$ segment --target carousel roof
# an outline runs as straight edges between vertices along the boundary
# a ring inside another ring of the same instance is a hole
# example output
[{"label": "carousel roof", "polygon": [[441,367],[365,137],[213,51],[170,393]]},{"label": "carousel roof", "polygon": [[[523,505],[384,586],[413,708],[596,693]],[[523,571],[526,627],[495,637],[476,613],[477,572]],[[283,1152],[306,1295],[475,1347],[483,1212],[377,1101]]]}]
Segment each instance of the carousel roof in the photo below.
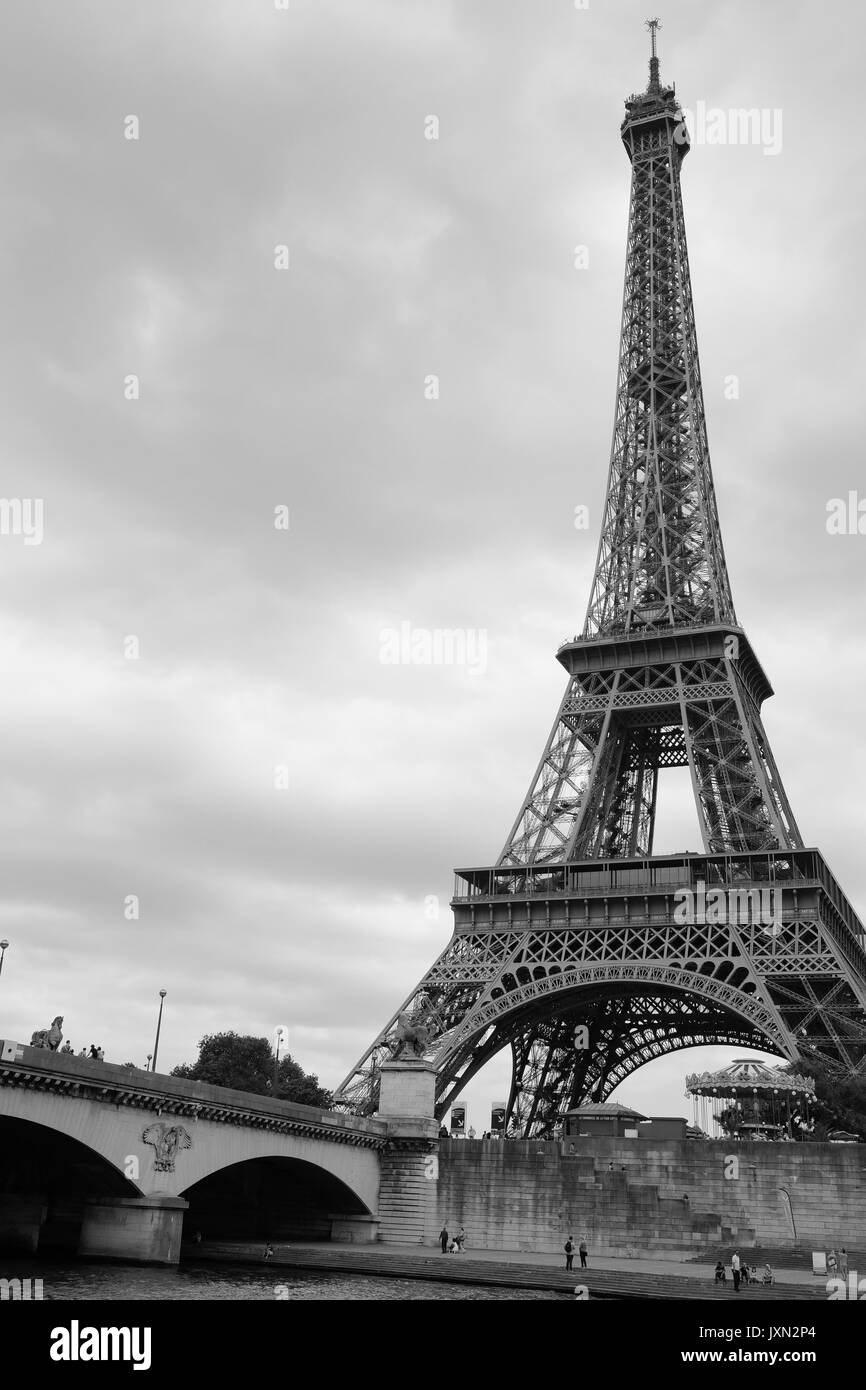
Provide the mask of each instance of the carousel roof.
[{"label": "carousel roof", "polygon": [[750,1059],[740,1059],[714,1073],[691,1074],[686,1077],[686,1093],[694,1095],[732,1097],[763,1091],[784,1092],[791,1096],[802,1094],[813,1096],[815,1091],[814,1081],[808,1077],[784,1072],[778,1067],[772,1067],[762,1062]]}]

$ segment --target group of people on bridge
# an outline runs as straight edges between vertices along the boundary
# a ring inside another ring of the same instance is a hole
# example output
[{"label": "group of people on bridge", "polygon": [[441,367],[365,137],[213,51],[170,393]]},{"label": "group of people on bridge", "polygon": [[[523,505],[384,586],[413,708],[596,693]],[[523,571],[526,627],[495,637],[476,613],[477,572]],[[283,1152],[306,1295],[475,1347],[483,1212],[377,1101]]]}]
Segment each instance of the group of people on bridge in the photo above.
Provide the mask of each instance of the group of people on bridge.
[{"label": "group of people on bridge", "polygon": [[[100,1062],[104,1062],[104,1053],[102,1047],[91,1044],[89,1050],[85,1045],[78,1054],[79,1059],[86,1059],[95,1060]],[[61,1054],[75,1055],[74,1050],[68,1039],[60,1050]]]}]

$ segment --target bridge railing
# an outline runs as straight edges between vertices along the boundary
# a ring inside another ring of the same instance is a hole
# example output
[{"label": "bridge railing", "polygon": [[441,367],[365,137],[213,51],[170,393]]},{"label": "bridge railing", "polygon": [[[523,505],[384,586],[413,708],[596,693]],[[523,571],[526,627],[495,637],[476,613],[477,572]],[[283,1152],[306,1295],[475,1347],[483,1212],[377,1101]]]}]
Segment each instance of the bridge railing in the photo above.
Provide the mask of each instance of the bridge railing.
[{"label": "bridge railing", "polygon": [[169,1113],[246,1122],[285,1124],[340,1131],[379,1140],[387,1135],[387,1122],[260,1095],[115,1064],[93,1060],[0,1039],[0,1084],[42,1087],[106,1099],[116,1098],[120,1103],[139,1104]]}]

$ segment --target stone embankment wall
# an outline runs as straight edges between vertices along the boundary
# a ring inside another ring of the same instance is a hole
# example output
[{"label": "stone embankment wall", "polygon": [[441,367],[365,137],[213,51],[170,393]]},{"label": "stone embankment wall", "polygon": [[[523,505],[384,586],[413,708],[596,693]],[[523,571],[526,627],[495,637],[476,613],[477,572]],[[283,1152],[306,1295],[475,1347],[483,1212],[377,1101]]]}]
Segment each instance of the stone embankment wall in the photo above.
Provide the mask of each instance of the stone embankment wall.
[{"label": "stone embankment wall", "polygon": [[425,1239],[432,1240],[441,1221],[466,1228],[469,1244],[477,1248],[560,1251],[566,1236],[586,1237],[591,1251],[616,1255],[681,1254],[721,1245],[817,1249],[866,1247],[866,1146],[841,1144],[779,1144],[731,1141],[659,1142],[605,1138],[580,1138],[563,1144],[534,1141],[485,1142],[444,1140],[440,1142],[435,1220],[428,1218]]}]

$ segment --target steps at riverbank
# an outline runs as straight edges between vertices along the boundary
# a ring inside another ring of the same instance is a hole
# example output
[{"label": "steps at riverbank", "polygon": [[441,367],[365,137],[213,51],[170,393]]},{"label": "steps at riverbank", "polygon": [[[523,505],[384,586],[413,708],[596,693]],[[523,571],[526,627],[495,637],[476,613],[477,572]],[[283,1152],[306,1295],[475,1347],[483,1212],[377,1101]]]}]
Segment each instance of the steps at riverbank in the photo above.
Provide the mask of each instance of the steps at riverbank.
[{"label": "steps at riverbank", "polygon": [[[812,1251],[804,1249],[794,1250],[784,1247],[739,1247],[741,1258],[761,1271],[766,1262],[774,1269],[800,1270],[812,1272]],[[729,1267],[732,1253],[738,1246],[730,1244],[722,1246],[709,1246],[697,1253],[687,1261],[688,1264],[697,1263],[708,1264],[721,1260]],[[860,1270],[866,1277],[866,1250],[848,1250],[847,1260],[848,1270]]]}]

